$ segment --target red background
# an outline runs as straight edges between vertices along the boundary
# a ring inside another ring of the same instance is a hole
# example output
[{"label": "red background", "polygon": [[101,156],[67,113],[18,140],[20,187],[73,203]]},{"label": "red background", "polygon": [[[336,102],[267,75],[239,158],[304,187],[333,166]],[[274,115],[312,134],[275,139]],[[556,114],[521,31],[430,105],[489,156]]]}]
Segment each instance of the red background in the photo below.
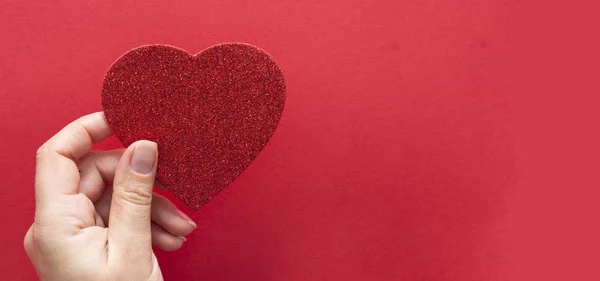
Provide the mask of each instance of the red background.
[{"label": "red background", "polygon": [[[101,110],[100,94],[103,75],[114,60],[131,48],[150,43],[166,43],[195,53],[215,43],[239,41],[255,44],[272,54],[283,68],[289,95],[280,125],[264,151],[232,185],[197,212],[184,209],[199,225],[182,250],[172,253],[156,252],[164,274],[168,280],[599,280],[600,251],[598,217],[600,138],[598,130],[599,56],[597,9],[593,5],[564,1],[522,4],[515,0],[419,1],[225,1],[186,2],[180,1],[146,1],[138,5],[122,1],[1,1],[0,11],[0,167],[4,186],[0,190],[1,272],[3,280],[34,280],[35,274],[22,247],[22,239],[34,216],[33,185],[35,149],[64,125],[82,115]],[[119,146],[113,139],[99,148]]]}]

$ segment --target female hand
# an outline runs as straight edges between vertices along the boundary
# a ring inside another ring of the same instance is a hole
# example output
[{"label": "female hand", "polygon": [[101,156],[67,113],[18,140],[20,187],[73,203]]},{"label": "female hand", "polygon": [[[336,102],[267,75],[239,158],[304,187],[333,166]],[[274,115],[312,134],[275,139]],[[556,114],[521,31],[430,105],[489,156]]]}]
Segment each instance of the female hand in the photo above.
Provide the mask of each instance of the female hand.
[{"label": "female hand", "polygon": [[[25,248],[41,280],[162,280],[161,272],[152,248],[152,244],[164,250],[175,250],[180,248],[185,240],[184,236],[192,232],[196,225],[164,197],[152,193],[157,163],[157,145],[149,141],[137,141],[125,150],[99,151],[90,151],[93,142],[101,141],[113,134],[102,112],[97,112],[83,117],[68,125],[39,148],[37,154],[35,188],[36,206],[35,219],[24,239]],[[114,188],[104,188],[111,183]]]}]

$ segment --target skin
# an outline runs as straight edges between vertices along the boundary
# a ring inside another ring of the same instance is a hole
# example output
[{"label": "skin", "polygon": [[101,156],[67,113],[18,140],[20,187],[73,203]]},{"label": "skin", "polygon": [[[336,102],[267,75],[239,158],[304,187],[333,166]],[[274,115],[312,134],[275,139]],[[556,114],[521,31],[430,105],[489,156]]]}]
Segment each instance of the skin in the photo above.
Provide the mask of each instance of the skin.
[{"label": "skin", "polygon": [[82,117],[68,125],[39,148],[36,157],[36,177],[35,181],[36,207],[35,218],[24,239],[25,249],[41,280],[163,280],[160,268],[152,249],[152,244],[168,252],[181,248],[187,235],[191,233],[197,225],[167,199],[153,192],[157,155],[156,143],[142,140],[134,143],[126,149],[106,151],[91,151],[92,143],[108,138],[113,134],[102,112],[98,112]]}]

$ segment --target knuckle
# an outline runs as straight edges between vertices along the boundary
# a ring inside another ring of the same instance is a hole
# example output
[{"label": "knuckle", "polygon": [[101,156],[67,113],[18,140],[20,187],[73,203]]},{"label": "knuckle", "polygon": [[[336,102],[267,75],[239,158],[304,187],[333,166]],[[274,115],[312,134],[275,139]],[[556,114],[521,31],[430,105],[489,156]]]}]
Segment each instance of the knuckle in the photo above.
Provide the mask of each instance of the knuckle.
[{"label": "knuckle", "polygon": [[147,187],[146,184],[138,182],[132,181],[134,182],[129,182],[122,184],[118,190],[119,196],[125,201],[137,205],[150,205],[152,200],[152,189]]},{"label": "knuckle", "polygon": [[48,153],[50,150],[47,143],[43,143],[37,150],[36,153],[36,160],[40,161],[38,160],[45,158]]},{"label": "knuckle", "polygon": [[31,226],[24,238],[23,244],[26,252],[29,256],[31,256],[32,250],[32,233],[32,229]]},{"label": "knuckle", "polygon": [[24,248],[26,252],[29,257],[35,256],[37,252],[42,251],[44,247],[46,242],[45,237],[41,232],[38,226],[34,223],[30,228],[25,236],[23,243],[24,244]]},{"label": "knuckle", "polygon": [[44,238],[42,231],[41,232],[38,226],[37,228],[35,224],[31,229],[31,238],[29,242],[32,245],[39,245],[43,244]]}]

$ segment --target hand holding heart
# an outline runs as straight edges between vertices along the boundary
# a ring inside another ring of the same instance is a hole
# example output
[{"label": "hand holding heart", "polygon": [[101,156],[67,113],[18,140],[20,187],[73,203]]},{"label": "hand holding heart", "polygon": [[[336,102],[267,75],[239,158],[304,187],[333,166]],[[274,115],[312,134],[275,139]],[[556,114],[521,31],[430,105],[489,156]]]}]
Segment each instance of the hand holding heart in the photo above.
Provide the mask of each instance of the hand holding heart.
[{"label": "hand holding heart", "polygon": [[[27,233],[24,242],[27,253],[42,280],[162,280],[162,275],[152,248],[152,244],[164,250],[175,250],[181,248],[186,236],[195,228],[195,224],[166,199],[152,192],[157,163],[157,145],[148,141],[139,141],[132,144],[125,150],[101,151],[90,151],[93,142],[101,141],[113,134],[102,112],[82,117],[70,124],[40,147],[37,153],[35,186],[36,192],[36,210],[35,221]],[[108,184],[112,184],[113,188],[104,188]]]},{"label": "hand holding heart", "polygon": [[[162,280],[162,275],[152,248],[152,244],[164,250],[177,250],[196,226],[194,222],[165,198],[152,192],[155,179],[191,208],[198,209],[232,182],[258,155],[273,134],[281,116],[285,99],[285,85],[282,74],[274,60],[262,50],[248,44],[220,44],[194,55],[170,46],[154,45],[134,49],[115,62],[105,77],[102,94],[104,112],[92,114],[74,121],[40,147],[37,154],[36,179],[36,217],[25,238],[25,248],[42,280]],[[90,151],[93,143],[111,136],[113,132],[129,148],[125,150]],[[104,188],[111,183],[113,188]]]}]

